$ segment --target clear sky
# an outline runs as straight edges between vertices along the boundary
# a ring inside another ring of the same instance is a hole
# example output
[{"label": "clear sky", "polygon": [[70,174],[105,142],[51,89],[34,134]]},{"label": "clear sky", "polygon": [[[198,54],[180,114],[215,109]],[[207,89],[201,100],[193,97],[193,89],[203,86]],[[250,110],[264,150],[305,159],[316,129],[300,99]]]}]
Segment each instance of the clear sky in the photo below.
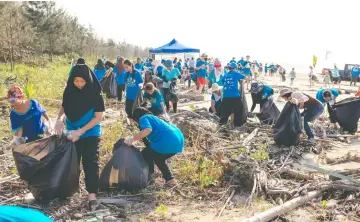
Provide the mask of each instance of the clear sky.
[{"label": "clear sky", "polygon": [[126,40],[128,42],[142,46],[157,47],[165,44],[174,38],[185,45],[198,48],[211,56],[218,57],[225,62],[233,56],[237,59],[248,54],[254,59],[261,61],[278,63],[287,66],[305,67],[311,64],[313,54],[317,55],[321,64],[324,59],[326,50],[331,50],[330,61],[340,64],[360,62],[359,53],[360,46],[359,42],[360,36],[359,26],[360,16],[360,0],[344,0],[340,1],[330,0],[225,0],[183,0],[179,1],[159,0],[110,1],[106,0],[96,1],[60,0],[56,3],[69,13],[77,16],[82,24],[91,24],[99,36],[105,38],[112,38],[118,41]]}]

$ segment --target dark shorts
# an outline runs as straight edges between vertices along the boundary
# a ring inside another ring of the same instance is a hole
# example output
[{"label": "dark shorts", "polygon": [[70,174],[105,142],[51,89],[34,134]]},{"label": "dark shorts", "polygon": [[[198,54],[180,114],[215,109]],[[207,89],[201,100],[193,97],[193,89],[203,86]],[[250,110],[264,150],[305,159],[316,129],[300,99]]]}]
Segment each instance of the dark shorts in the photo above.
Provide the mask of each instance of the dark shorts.
[{"label": "dark shorts", "polygon": [[352,82],[357,82],[358,76],[352,76],[351,79]]},{"label": "dark shorts", "polygon": [[335,83],[339,83],[340,78],[338,77],[333,77],[333,82]]}]

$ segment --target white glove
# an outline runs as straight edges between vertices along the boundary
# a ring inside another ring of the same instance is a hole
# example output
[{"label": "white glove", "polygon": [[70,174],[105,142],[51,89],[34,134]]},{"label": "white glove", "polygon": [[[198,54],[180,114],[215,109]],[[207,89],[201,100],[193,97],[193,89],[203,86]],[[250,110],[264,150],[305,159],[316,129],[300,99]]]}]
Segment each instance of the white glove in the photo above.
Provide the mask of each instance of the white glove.
[{"label": "white glove", "polygon": [[57,120],[54,128],[54,131],[56,135],[61,135],[63,133],[64,129],[64,125],[63,121],[59,120]]},{"label": "white glove", "polygon": [[68,139],[71,140],[73,141],[71,142],[75,142],[80,139],[80,136],[83,135],[84,132],[80,129],[79,130],[71,131],[70,132],[71,139],[69,139],[69,136]]},{"label": "white glove", "polygon": [[299,101],[297,99],[293,98],[289,101],[293,104],[298,105],[299,103]]},{"label": "white glove", "polygon": [[25,137],[14,136],[12,142],[11,140],[11,144],[20,145],[20,144],[24,144],[26,142],[27,138]]},{"label": "white glove", "polygon": [[166,112],[164,115],[164,119],[167,121],[170,121],[170,117]]},{"label": "white glove", "polygon": [[133,137],[129,137],[125,139],[124,142],[125,144],[130,146],[135,142]]}]

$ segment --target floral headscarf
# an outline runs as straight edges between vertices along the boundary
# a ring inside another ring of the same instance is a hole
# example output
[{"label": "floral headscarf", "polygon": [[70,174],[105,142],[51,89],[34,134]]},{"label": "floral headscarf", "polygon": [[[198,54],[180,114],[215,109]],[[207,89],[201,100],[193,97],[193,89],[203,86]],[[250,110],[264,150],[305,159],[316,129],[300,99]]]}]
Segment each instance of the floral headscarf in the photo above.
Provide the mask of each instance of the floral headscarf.
[{"label": "floral headscarf", "polygon": [[13,86],[9,88],[7,97],[9,98],[7,99],[11,98],[22,99],[24,98],[24,94],[22,90],[17,86]]}]

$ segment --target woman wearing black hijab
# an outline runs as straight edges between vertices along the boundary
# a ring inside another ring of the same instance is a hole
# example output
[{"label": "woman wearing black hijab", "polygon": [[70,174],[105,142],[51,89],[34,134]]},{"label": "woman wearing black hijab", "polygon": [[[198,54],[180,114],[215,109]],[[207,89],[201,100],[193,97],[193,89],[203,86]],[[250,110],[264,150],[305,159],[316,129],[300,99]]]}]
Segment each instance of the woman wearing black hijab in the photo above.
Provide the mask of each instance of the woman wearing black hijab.
[{"label": "woman wearing black hijab", "polygon": [[75,144],[77,151],[79,161],[80,162],[81,157],[84,170],[86,188],[89,193],[89,197],[88,197],[90,211],[97,207],[96,194],[98,190],[99,170],[98,160],[99,158],[99,149],[101,130],[100,122],[105,108],[104,101],[101,92],[102,90],[99,82],[92,70],[85,64],[85,60],[80,58],[77,64],[72,70],[67,83],[63,96],[63,101],[59,113],[55,129],[57,134],[61,134],[64,128],[64,120],[65,118],[66,128],[70,135],[68,138],[72,140]]}]

